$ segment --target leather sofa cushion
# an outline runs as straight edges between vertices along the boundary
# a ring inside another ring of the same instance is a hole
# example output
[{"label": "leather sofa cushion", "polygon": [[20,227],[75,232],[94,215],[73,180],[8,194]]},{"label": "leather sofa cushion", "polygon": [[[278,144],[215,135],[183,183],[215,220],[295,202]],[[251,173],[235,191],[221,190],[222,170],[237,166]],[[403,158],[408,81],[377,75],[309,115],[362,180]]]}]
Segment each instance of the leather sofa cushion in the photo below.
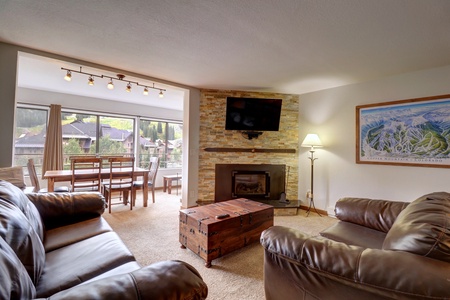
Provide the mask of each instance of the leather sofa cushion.
[{"label": "leather sofa cushion", "polygon": [[36,286],[37,297],[48,297],[58,292],[72,287],[128,262],[135,261],[134,257],[115,232],[107,232],[49,252],[47,252],[45,266],[42,276]]},{"label": "leather sofa cushion", "polygon": [[20,209],[12,204],[0,198],[0,237],[10,246],[24,266],[33,282],[35,283],[38,281],[44,267],[45,257],[45,253],[42,241]]},{"label": "leather sofa cushion", "polygon": [[39,213],[37,209],[34,204],[30,202],[28,198],[24,192],[9,182],[0,180],[0,198],[14,205],[20,209],[29,221],[32,226],[42,241],[43,241],[44,231],[44,227]]},{"label": "leather sofa cushion", "polygon": [[319,234],[324,237],[338,242],[342,242],[351,245],[367,248],[381,249],[385,238],[386,237],[386,233],[379,231],[366,227],[349,222],[345,222],[341,221],[326,229]]},{"label": "leather sofa cushion", "polygon": [[36,292],[35,287],[30,277],[19,259],[14,252],[4,240],[0,237],[0,299],[34,299]]},{"label": "leather sofa cushion", "polygon": [[450,194],[443,192],[436,192],[421,197],[414,201],[401,212],[387,235],[383,245],[383,250],[393,250],[409,252],[443,261],[450,262]]},{"label": "leather sofa cushion", "polygon": [[338,200],[335,207],[336,216],[339,220],[352,223],[371,228],[375,230],[387,233],[395,221],[399,214],[409,203],[403,202],[382,200],[378,200],[363,198],[346,197]]},{"label": "leather sofa cushion", "polygon": [[102,215],[106,207],[106,203],[103,195],[99,193],[81,192],[75,192],[71,193],[31,193],[27,195],[28,199],[34,204],[39,212],[46,230],[48,230],[69,224],[78,222]]},{"label": "leather sofa cushion", "polygon": [[45,252],[49,252],[62,247],[81,241],[99,234],[112,231],[112,229],[105,219],[101,217],[94,218],[65,226],[55,228],[47,231],[44,243]]}]

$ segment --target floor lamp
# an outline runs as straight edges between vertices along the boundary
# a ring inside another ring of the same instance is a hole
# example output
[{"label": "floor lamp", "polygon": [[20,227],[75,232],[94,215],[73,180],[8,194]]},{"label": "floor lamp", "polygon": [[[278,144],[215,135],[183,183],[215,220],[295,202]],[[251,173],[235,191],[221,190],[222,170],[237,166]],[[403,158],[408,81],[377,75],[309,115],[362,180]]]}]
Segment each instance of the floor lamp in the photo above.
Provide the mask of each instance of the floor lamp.
[{"label": "floor lamp", "polygon": [[307,196],[310,200],[309,207],[306,216],[308,216],[312,209],[320,216],[322,215],[316,210],[314,202],[313,182],[314,166],[314,161],[318,158],[314,158],[314,151],[315,153],[314,147],[322,147],[322,144],[317,134],[307,134],[301,145],[303,147],[310,147],[309,153],[309,157],[311,164],[311,175],[310,182],[311,186],[310,187],[309,198],[307,194]]}]

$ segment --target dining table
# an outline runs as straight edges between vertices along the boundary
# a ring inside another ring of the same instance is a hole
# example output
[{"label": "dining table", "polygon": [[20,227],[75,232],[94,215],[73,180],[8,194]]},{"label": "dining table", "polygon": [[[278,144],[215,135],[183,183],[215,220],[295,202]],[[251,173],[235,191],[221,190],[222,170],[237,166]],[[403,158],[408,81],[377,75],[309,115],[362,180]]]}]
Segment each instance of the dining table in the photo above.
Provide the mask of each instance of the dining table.
[{"label": "dining table", "polygon": [[[55,182],[64,182],[71,181],[73,170],[49,170],[45,172],[43,178],[48,180],[48,184],[47,188],[48,192],[54,192]],[[134,167],[134,178],[141,177],[143,178],[143,206],[147,208],[148,198],[148,178],[149,170],[144,168]],[[110,179],[110,168],[102,168],[101,171],[101,179]],[[79,176],[82,177],[88,172],[92,173],[92,169],[88,171],[78,171],[75,173],[75,177]],[[129,168],[123,168],[122,172],[126,171]],[[120,170],[117,172],[121,172]]]}]

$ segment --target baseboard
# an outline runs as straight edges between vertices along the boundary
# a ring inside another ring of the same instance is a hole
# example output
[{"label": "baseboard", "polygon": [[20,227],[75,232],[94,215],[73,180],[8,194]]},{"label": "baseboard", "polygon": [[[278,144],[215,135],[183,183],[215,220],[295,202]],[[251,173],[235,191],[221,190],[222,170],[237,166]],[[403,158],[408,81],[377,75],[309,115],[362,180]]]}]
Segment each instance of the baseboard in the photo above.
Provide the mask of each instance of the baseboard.
[{"label": "baseboard", "polygon": [[[316,209],[318,213],[319,213],[324,216],[328,216],[328,215],[327,211],[319,209]],[[309,206],[305,206],[301,205],[299,208],[306,211],[309,209]],[[314,209],[313,207],[311,211],[314,212],[315,212]]]}]

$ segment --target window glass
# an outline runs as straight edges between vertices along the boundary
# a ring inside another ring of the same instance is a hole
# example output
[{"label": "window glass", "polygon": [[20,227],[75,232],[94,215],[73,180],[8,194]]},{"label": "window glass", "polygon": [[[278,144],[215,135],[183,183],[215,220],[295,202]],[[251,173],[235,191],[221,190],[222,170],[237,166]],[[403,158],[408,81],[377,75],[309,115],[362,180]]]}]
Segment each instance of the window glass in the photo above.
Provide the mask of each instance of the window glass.
[{"label": "window glass", "polygon": [[168,137],[167,139],[168,143],[167,166],[169,168],[173,168],[182,167],[182,125],[174,123],[168,123]]},{"label": "window glass", "polygon": [[[139,154],[135,161],[139,167],[148,168],[150,157],[155,156],[160,158],[160,168],[182,168],[182,124],[171,122],[150,120],[142,118],[139,122],[139,131],[138,140],[135,144],[134,124],[137,117],[128,117],[100,115],[90,112],[68,111],[63,109],[61,117],[62,121],[64,164],[64,169],[70,169],[70,156],[100,155],[104,156],[113,155]],[[26,166],[29,157],[34,159],[38,174],[41,174],[46,129],[49,109],[45,107],[30,108],[20,104],[16,111],[16,128],[14,165]]]},{"label": "window glass", "polygon": [[[15,137],[14,162],[14,166],[26,166],[28,159],[33,158],[37,172],[40,176],[42,168],[43,155],[45,140],[45,134],[47,126],[48,113],[48,109],[38,109],[34,108],[18,107],[16,110],[15,122],[16,120]],[[27,170],[25,168],[23,173],[27,174]]]},{"label": "window glass", "polygon": [[97,153],[101,155],[117,155],[134,154],[134,119],[103,116],[101,116],[100,119],[99,140]]},{"label": "window glass", "polygon": [[81,113],[63,112],[61,117],[62,121],[63,147],[64,159],[64,169],[70,169],[70,157],[75,156],[96,155],[97,123],[97,116],[86,113]]},{"label": "window glass", "polygon": [[167,168],[182,167],[182,162],[181,160],[182,154],[181,150],[182,146],[182,124],[170,123],[162,121],[155,121],[142,119],[139,124],[140,132],[140,167],[148,168],[150,157],[156,156],[160,158],[160,168]]}]

